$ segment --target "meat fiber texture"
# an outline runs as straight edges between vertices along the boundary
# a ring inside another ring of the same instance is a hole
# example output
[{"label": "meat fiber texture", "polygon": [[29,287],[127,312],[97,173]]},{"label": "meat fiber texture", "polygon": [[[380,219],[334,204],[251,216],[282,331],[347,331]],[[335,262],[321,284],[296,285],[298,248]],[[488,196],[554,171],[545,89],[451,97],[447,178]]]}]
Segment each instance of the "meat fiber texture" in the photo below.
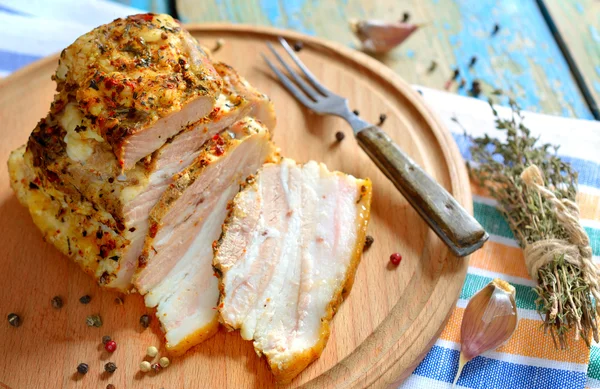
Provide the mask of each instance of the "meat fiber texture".
[{"label": "meat fiber texture", "polygon": [[300,165],[289,159],[284,159],[281,163],[265,165],[253,180],[235,197],[221,237],[216,244],[213,264],[220,279],[221,299],[218,307],[221,321],[230,330],[239,329],[243,339],[252,340],[257,353],[265,356],[277,381],[281,383],[289,382],[311,362],[319,357],[329,337],[331,320],[341,301],[350,291],[365,241],[365,234],[370,213],[371,182],[337,172],[329,172],[325,166],[313,161]]},{"label": "meat fiber texture", "polygon": [[[125,291],[132,289],[131,281],[148,232],[148,217],[163,193],[173,181],[174,175],[191,165],[198,157],[205,143],[243,117],[254,117],[270,128],[276,126],[273,105],[267,96],[258,91],[226,64],[212,62],[195,40],[168,15],[137,15],[102,26],[79,38],[63,52],[56,75],[58,93],[47,116],[39,122],[29,138],[26,150],[18,151],[44,193],[53,193],[52,198],[61,198],[72,207],[91,209],[103,217],[78,221],[81,226],[89,226],[82,233],[88,240],[97,239],[87,250],[67,250],[68,255],[94,276],[100,285]],[[143,153],[142,158],[131,166],[123,163],[127,150],[108,139],[105,124],[127,111],[128,115],[118,126],[129,125],[136,129],[130,136],[141,137],[154,132],[157,137]],[[168,110],[160,109],[161,93],[180,100],[166,102]],[[104,101],[107,105],[89,107],[90,95],[94,101]],[[196,105],[199,100],[209,101],[209,111]],[[83,237],[79,234],[68,237],[70,243]],[[156,121],[148,120],[150,114],[159,117]],[[140,58],[147,61],[140,67]],[[175,122],[177,131],[170,127]],[[154,100],[155,105],[145,103]]]},{"label": "meat fiber texture", "polygon": [[162,196],[150,214],[150,231],[146,239],[134,281],[137,290],[144,295],[146,306],[158,308],[156,314],[166,334],[167,349],[173,353],[180,354],[215,333],[218,328],[216,305],[220,296],[212,267],[212,244],[221,235],[221,227],[227,215],[227,205],[237,193],[241,185],[265,163],[277,158],[275,149],[270,140],[270,135],[265,127],[253,119],[246,118],[238,122],[206,144],[203,151],[194,163],[175,177],[174,183]]}]

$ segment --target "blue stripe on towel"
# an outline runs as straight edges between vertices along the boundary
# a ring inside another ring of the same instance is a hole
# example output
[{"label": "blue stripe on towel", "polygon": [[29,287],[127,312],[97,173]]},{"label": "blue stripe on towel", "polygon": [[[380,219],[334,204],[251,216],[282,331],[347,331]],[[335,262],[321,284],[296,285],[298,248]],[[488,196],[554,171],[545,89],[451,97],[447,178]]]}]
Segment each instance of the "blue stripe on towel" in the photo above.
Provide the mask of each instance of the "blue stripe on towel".
[{"label": "blue stripe on towel", "polygon": [[[586,382],[586,372],[580,372],[518,364],[506,362],[484,357],[477,357],[468,363],[464,368],[457,385],[470,388],[550,389],[567,388],[572,389],[583,388]],[[452,382],[457,371],[459,358],[459,351],[434,345],[425,358],[412,374],[446,382]]]}]

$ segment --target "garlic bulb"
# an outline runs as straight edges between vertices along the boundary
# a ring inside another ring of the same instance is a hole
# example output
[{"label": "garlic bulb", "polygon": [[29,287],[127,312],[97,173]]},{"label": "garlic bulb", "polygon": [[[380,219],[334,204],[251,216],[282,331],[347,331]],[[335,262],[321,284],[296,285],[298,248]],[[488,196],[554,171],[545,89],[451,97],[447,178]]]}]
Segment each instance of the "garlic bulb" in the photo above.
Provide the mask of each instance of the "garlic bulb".
[{"label": "garlic bulb", "polygon": [[470,299],[463,316],[461,327],[461,348],[459,366],[454,382],[456,384],[464,366],[467,362],[486,351],[495,349],[511,337],[517,325],[517,310],[515,301],[516,293],[515,288],[507,282],[500,279],[495,279]]},{"label": "garlic bulb", "polygon": [[400,44],[409,37],[412,33],[418,29],[419,25],[397,21],[395,22],[388,22],[376,20],[364,20],[364,21],[350,20],[350,28],[361,42],[365,50],[374,53],[383,53],[392,49]]}]

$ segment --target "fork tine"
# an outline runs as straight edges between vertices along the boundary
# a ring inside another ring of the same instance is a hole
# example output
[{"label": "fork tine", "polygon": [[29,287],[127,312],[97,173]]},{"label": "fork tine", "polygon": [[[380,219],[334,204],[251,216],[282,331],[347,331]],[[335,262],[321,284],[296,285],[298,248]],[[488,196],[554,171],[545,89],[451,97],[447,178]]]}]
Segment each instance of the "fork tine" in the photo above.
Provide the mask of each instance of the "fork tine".
[{"label": "fork tine", "polygon": [[325,96],[328,96],[333,93],[323,86],[303,63],[296,55],[291,48],[285,39],[279,36],[279,41],[289,55],[295,63],[302,71],[306,77],[310,80],[313,86],[321,93]]},{"label": "fork tine", "polygon": [[266,42],[270,50],[275,56],[281,64],[292,77],[305,93],[314,100],[317,101],[320,97],[313,87],[309,86],[283,59],[280,55],[274,48],[270,42]]},{"label": "fork tine", "polygon": [[268,65],[278,78],[288,90],[298,100],[304,105],[310,109],[314,109],[314,102],[308,99],[304,93],[284,74],[275,66],[269,60],[262,52],[261,55]]}]

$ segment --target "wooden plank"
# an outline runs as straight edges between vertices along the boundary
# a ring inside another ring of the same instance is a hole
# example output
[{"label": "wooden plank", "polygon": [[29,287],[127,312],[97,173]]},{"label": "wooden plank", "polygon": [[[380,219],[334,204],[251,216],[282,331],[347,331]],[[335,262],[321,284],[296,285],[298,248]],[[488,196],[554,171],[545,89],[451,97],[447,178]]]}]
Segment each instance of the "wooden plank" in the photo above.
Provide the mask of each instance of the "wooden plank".
[{"label": "wooden plank", "polygon": [[[179,18],[187,22],[225,21],[265,25],[287,28],[337,41],[357,48],[357,43],[348,27],[348,20],[352,18],[399,19],[404,12],[410,12],[412,22],[427,24],[397,49],[378,58],[411,83],[442,89],[457,67],[468,86],[459,90],[456,82],[448,89],[463,95],[468,94],[468,87],[474,79],[481,81],[484,92],[498,87],[510,92],[525,110],[591,119],[591,114],[534,0],[508,0],[500,2],[493,0],[408,0],[404,1],[386,0],[375,2],[364,0],[341,0],[322,2],[303,0],[270,1],[264,0],[218,0],[214,2],[191,0],[176,0]],[[472,55],[477,57],[477,64],[470,69],[468,65]],[[434,59],[438,65],[434,72],[426,71]],[[496,22],[501,27],[497,35],[490,36]]]},{"label": "wooden plank", "polygon": [[593,99],[597,105],[600,104],[600,3],[596,0],[544,0],[547,8],[559,32],[566,44],[575,64],[580,71]]}]

